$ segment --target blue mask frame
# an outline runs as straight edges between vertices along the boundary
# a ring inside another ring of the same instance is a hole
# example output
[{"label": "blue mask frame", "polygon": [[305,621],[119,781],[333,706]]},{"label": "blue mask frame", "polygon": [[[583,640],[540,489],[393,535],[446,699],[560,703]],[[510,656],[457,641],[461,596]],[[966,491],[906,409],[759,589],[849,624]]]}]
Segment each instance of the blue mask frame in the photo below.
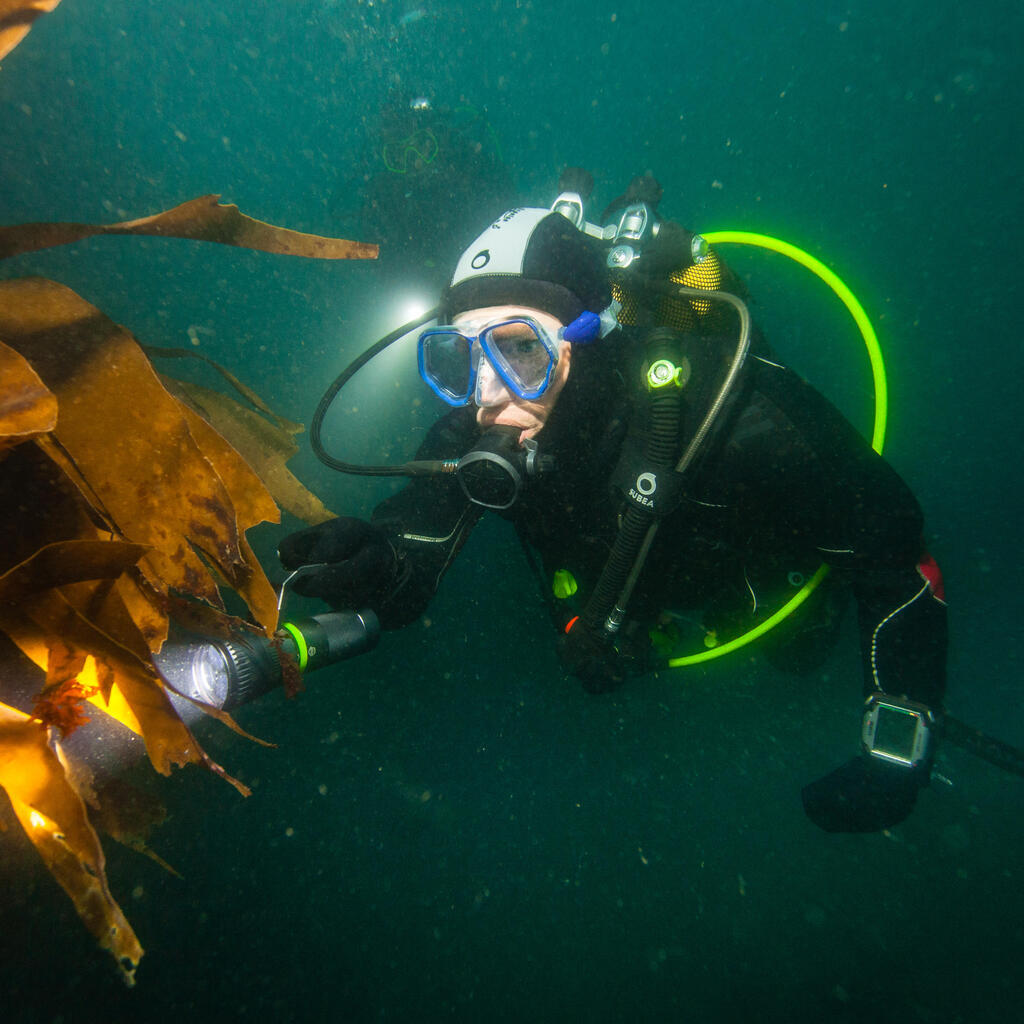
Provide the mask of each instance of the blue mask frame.
[{"label": "blue mask frame", "polygon": [[[555,338],[537,321],[525,316],[516,316],[495,321],[486,325],[475,336],[455,326],[440,326],[421,332],[418,344],[418,368],[421,377],[441,400],[454,407],[461,407],[469,404],[475,393],[480,359],[485,358],[511,393],[524,400],[539,398],[548,388],[553,370],[558,360],[558,343],[565,330],[559,330]],[[495,339],[495,332],[500,328],[519,324],[528,326],[547,354],[547,362],[542,379],[532,387],[518,378]],[[460,339],[466,344],[465,358],[468,362],[464,386],[456,387],[430,371],[428,350],[432,339],[442,337]]]},{"label": "blue mask frame", "polygon": [[[558,341],[566,340],[579,345],[589,343],[601,333],[600,316],[586,311],[566,327],[559,330],[554,338],[542,324],[528,316],[513,316],[486,324],[477,335],[472,335],[455,326],[440,326],[426,330],[419,335],[417,356],[419,375],[437,396],[452,407],[462,407],[469,404],[475,393],[480,359],[485,358],[511,393],[524,400],[536,399],[543,395],[550,383],[552,372],[558,361]],[[548,354],[548,361],[542,381],[531,387],[519,380],[495,340],[495,333],[499,328],[522,323],[531,329]],[[465,386],[456,388],[447,384],[428,368],[428,349],[433,338],[442,336],[462,339],[466,344],[467,371]]]}]

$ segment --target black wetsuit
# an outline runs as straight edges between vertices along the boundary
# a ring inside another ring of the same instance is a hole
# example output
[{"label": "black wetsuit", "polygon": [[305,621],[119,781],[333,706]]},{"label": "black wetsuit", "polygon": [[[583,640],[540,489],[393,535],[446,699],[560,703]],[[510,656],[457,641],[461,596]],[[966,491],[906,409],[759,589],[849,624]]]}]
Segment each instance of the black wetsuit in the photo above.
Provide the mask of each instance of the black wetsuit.
[{"label": "black wetsuit", "polygon": [[[665,610],[691,609],[723,639],[739,634],[776,609],[823,560],[833,569],[815,614],[837,619],[837,595],[852,591],[858,603],[866,687],[940,706],[945,687],[946,615],[937,568],[923,550],[921,509],[907,486],[828,401],[756,343],[732,399],[698,461],[686,475],[683,501],[663,521],[628,610],[633,635],[646,645],[648,629]],[[538,440],[542,452],[555,456],[557,470],[531,481],[518,502],[506,513],[524,542],[539,554],[548,577],[557,569],[571,570],[585,602],[605,564],[625,501],[622,494],[645,434],[641,389],[627,382],[636,376],[639,346],[618,334],[602,341],[603,350],[574,352],[569,381]],[[374,521],[386,529],[401,559],[397,585],[380,610],[384,626],[404,625],[423,611],[479,515],[453,478],[419,479],[376,508]],[[693,383],[688,386],[680,445],[701,419],[724,356],[731,354],[736,339],[692,338]],[[470,449],[479,435],[473,406],[451,412],[434,425],[416,458],[456,458]]]}]

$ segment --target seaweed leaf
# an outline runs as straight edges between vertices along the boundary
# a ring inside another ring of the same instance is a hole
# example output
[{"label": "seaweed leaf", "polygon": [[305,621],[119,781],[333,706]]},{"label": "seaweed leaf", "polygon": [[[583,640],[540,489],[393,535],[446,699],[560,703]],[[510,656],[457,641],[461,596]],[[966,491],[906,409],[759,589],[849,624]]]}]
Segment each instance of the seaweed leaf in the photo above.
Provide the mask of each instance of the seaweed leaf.
[{"label": "seaweed leaf", "polygon": [[0,395],[0,452],[32,437],[51,431],[56,424],[57,412],[57,400],[42,382],[26,359],[8,346],[0,342],[0,380],[4,381],[3,391]]},{"label": "seaweed leaf", "polygon": [[178,238],[219,243],[284,255],[321,259],[377,259],[379,249],[377,245],[295,231],[250,218],[232,204],[220,204],[218,193],[195,198],[163,212],[133,220],[106,225],[42,222],[0,226],[0,260],[24,253],[75,242],[98,235],[140,235]]},{"label": "seaweed leaf", "polygon": [[2,59],[18,45],[27,34],[35,20],[44,14],[52,12],[61,0],[0,0],[0,59]]},{"label": "seaweed leaf", "polygon": [[128,985],[134,984],[134,973],[144,951],[110,891],[105,874],[105,859],[97,836],[90,823],[81,797],[69,781],[59,757],[50,746],[50,732],[19,711],[0,702],[0,787],[6,791],[18,820],[56,879],[72,899],[81,918],[101,946],[112,953]]}]

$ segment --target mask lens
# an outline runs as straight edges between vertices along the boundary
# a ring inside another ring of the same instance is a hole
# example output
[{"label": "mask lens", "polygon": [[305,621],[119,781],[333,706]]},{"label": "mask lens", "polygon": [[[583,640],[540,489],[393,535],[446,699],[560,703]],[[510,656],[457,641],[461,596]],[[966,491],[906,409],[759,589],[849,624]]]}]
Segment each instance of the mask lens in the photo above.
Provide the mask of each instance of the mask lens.
[{"label": "mask lens", "polygon": [[471,341],[461,334],[451,331],[429,331],[420,336],[420,373],[440,396],[453,404],[464,404],[468,401],[471,390]]},{"label": "mask lens", "polygon": [[556,358],[536,326],[528,321],[517,320],[493,326],[482,332],[481,341],[494,363],[521,397],[537,397],[545,388]]}]

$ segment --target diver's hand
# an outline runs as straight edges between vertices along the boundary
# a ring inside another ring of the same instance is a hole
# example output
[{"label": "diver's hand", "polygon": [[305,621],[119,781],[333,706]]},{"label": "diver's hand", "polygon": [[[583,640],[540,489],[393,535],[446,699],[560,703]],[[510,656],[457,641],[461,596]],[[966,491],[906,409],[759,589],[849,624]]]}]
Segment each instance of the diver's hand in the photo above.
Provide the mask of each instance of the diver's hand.
[{"label": "diver's hand", "polygon": [[927,771],[889,763],[865,754],[853,759],[824,777],[803,788],[802,797],[805,812],[816,825],[828,832],[871,832],[889,828],[905,820],[914,808],[919,790],[929,780]]},{"label": "diver's hand", "polygon": [[291,586],[294,591],[304,596],[322,599],[336,608],[352,609],[369,606],[377,611],[380,603],[392,590],[397,576],[397,556],[384,531],[371,523],[355,518],[341,517],[289,535],[279,545],[278,556],[285,569],[293,570],[308,565],[319,566],[297,576]]},{"label": "diver's hand", "polygon": [[583,626],[582,622],[577,622],[570,632],[559,638],[558,653],[563,666],[570,674],[579,678],[585,690],[591,693],[604,693],[618,688],[625,679],[625,664],[615,649]]}]

